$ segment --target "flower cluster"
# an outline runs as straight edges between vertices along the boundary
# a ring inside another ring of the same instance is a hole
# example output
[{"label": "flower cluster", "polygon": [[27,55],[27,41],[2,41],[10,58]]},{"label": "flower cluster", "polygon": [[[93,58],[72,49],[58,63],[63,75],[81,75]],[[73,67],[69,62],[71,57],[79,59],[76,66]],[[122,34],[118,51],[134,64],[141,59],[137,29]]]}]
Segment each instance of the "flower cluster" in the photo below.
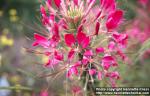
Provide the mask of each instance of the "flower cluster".
[{"label": "flower cluster", "polygon": [[[39,34],[34,34],[35,41],[32,46],[38,46],[36,45],[42,46],[44,50],[43,54],[47,56],[49,59],[45,64],[45,66],[51,68],[55,68],[55,66],[63,66],[67,70],[66,75],[68,78],[73,79],[74,76],[83,77],[86,73],[89,77],[89,81],[94,82],[95,79],[103,80],[103,77],[107,79],[109,84],[114,87],[116,86],[115,81],[120,78],[117,68],[119,66],[118,62],[126,59],[127,58],[124,52],[125,47],[126,49],[128,36],[124,33],[117,32],[117,27],[121,24],[123,20],[123,16],[124,12],[117,8],[116,4],[117,5],[115,0],[101,0],[98,2],[95,0],[48,0],[44,1],[46,6],[41,5],[40,9],[42,18],[42,25],[46,28],[48,32],[43,36]],[[55,3],[52,5],[52,1]]]}]

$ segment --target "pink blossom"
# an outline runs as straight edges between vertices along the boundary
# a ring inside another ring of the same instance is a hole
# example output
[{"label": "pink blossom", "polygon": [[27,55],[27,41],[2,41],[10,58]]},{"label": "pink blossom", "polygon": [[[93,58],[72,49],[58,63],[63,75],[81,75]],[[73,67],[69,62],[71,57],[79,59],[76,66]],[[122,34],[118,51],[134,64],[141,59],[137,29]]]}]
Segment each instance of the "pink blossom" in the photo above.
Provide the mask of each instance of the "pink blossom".
[{"label": "pink blossom", "polygon": [[71,78],[69,77],[72,75],[76,75],[77,77],[78,73],[78,70],[76,66],[72,66],[68,71],[67,73],[67,77]]},{"label": "pink blossom", "polygon": [[123,11],[121,10],[117,10],[109,14],[106,24],[107,29],[110,30],[115,29],[117,26],[118,28],[118,26],[120,22],[123,17]]},{"label": "pink blossom", "polygon": [[87,50],[84,54],[84,56],[93,56],[93,54],[92,50]]},{"label": "pink blossom", "polygon": [[93,76],[94,75],[96,74],[96,70],[94,69],[89,69],[89,75]]},{"label": "pink blossom", "polygon": [[45,48],[48,48],[49,47],[49,43],[48,39],[43,36],[36,33],[35,35],[34,33],[35,42],[31,45],[35,46],[40,45]]},{"label": "pink blossom", "polygon": [[97,54],[101,53],[105,53],[103,52],[105,51],[103,47],[98,47],[97,49],[96,47],[96,52]]}]

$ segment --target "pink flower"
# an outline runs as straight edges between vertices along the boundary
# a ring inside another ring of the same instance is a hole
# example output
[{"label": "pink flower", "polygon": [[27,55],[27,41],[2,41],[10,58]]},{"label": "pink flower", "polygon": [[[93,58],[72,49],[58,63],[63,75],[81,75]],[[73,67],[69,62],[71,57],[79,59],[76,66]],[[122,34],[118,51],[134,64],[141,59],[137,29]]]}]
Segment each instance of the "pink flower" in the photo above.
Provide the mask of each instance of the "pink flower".
[{"label": "pink flower", "polygon": [[108,78],[109,77],[113,79],[119,79],[120,77],[118,72],[116,71],[112,72],[110,72],[106,74]]},{"label": "pink flower", "polygon": [[123,17],[123,11],[121,10],[117,10],[109,14],[106,24],[107,29],[110,30],[114,29],[118,26],[120,22]]},{"label": "pink flower", "polygon": [[49,47],[49,43],[48,39],[43,36],[40,35],[36,33],[35,35],[34,33],[35,42],[31,45],[35,46],[40,45],[45,48],[48,48]]},{"label": "pink flower", "polygon": [[67,73],[67,77],[70,78],[71,75],[76,75],[77,77],[78,73],[78,70],[76,66],[72,66],[71,69],[70,67]]},{"label": "pink flower", "polygon": [[96,70],[94,69],[89,69],[89,75],[93,76],[94,75],[96,74]]},{"label": "pink flower", "polygon": [[98,47],[97,49],[96,47],[96,52],[97,54],[101,53],[105,53],[103,52],[105,51],[103,47]]},{"label": "pink flower", "polygon": [[93,56],[93,54],[92,50],[87,50],[84,54],[84,56]]},{"label": "pink flower", "polygon": [[123,48],[127,46],[128,36],[129,35],[125,34],[113,33],[114,40],[122,47],[123,47]]}]

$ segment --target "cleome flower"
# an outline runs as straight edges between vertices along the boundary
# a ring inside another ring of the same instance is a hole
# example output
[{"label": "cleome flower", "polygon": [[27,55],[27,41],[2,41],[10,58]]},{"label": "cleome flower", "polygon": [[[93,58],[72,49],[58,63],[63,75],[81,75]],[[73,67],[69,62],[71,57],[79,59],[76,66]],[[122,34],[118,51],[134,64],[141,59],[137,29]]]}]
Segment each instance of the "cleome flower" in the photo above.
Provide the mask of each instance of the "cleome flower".
[{"label": "cleome flower", "polygon": [[[45,67],[55,68],[55,66],[62,66],[67,70],[65,70],[68,78],[77,77],[84,77],[86,74],[90,76],[89,81],[92,81],[96,79],[103,80],[103,78],[107,78],[108,82],[112,83],[111,85],[115,86],[115,81],[120,78],[119,73],[116,69],[118,68],[120,59],[125,60],[126,56],[124,53],[124,49],[126,48],[127,44],[128,36],[124,33],[117,32],[117,29],[123,20],[123,14],[124,14],[123,10],[117,9],[117,5],[115,0],[99,0],[99,3],[95,0],[46,0],[44,5],[41,5],[40,9],[41,15],[41,21],[43,25],[47,30],[47,34],[43,36],[39,34],[34,34],[35,41],[32,46],[39,46],[43,47],[44,55],[48,56],[49,60],[45,63]],[[51,3],[54,2],[54,4]]]}]

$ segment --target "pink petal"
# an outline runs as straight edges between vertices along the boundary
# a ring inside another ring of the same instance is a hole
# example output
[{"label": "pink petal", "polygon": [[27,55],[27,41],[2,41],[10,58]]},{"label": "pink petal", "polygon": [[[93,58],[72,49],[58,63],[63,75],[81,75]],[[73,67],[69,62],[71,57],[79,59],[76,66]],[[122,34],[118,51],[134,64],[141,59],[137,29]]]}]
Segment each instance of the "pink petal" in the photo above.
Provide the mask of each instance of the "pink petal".
[{"label": "pink petal", "polygon": [[85,65],[87,65],[89,61],[89,59],[87,57],[83,56],[82,63]]},{"label": "pink petal", "polygon": [[92,50],[87,50],[84,54],[84,56],[93,56],[93,54]]},{"label": "pink petal", "polygon": [[90,37],[87,37],[85,33],[81,32],[78,32],[77,37],[77,39],[78,43],[83,47],[81,48],[85,48],[89,45],[90,41]]},{"label": "pink petal", "polygon": [[44,7],[41,5],[40,8],[41,14],[45,16],[46,16],[46,12]]},{"label": "pink petal", "polygon": [[84,38],[81,44],[82,48],[86,48],[89,44],[90,42],[90,37],[86,37],[85,40]]},{"label": "pink petal", "polygon": [[51,54],[52,53],[47,51],[43,53],[47,56],[50,56]]},{"label": "pink petal", "polygon": [[74,0],[74,4],[77,5],[78,5],[78,0]]},{"label": "pink petal", "polygon": [[108,46],[108,48],[110,51],[114,51],[116,46],[115,42],[111,41]]},{"label": "pink petal", "polygon": [[49,42],[48,42],[47,38],[46,38],[43,36],[36,33],[34,34],[35,42],[31,45],[35,46],[40,45],[44,47],[45,48],[47,48],[49,46]]},{"label": "pink petal", "polygon": [[61,0],[54,0],[55,5],[59,8],[61,3]]},{"label": "pink petal", "polygon": [[51,0],[47,0],[48,4],[51,6],[52,3]]},{"label": "pink petal", "polygon": [[80,45],[83,40],[84,39],[86,38],[86,34],[82,32],[78,32],[77,35],[77,40]]},{"label": "pink petal", "polygon": [[96,22],[95,33],[95,35],[98,35],[100,26],[100,23],[98,22]]},{"label": "pink petal", "polygon": [[96,74],[96,70],[94,69],[89,69],[89,75],[93,76],[94,75]]},{"label": "pink petal", "polygon": [[80,32],[82,32],[83,28],[83,27],[82,23],[78,28],[77,30],[78,34]]},{"label": "pink petal", "polygon": [[73,49],[71,49],[68,54],[68,59],[70,60],[74,58],[75,52]]},{"label": "pink petal", "polygon": [[50,66],[51,64],[51,60],[49,60],[43,65],[46,67]]},{"label": "pink petal", "polygon": [[97,49],[96,47],[96,52],[97,54],[102,53],[104,53],[104,48],[102,47],[98,47]]},{"label": "pink petal", "polygon": [[56,51],[54,53],[55,59],[62,61],[64,57],[63,58],[63,54]]},{"label": "pink petal", "polygon": [[111,13],[108,17],[106,24],[106,26],[108,30],[115,29],[118,25],[123,17],[123,11],[121,10],[116,10],[115,12]]},{"label": "pink petal", "polygon": [[54,23],[53,31],[53,35],[54,35],[58,37],[59,37],[59,27],[57,23]]},{"label": "pink petal", "polygon": [[108,70],[110,68],[111,64],[108,62],[103,62],[102,65],[105,70]]},{"label": "pink petal", "polygon": [[113,57],[108,55],[109,56],[104,56],[102,59],[103,62],[114,62],[114,58]]},{"label": "pink petal", "polygon": [[110,77],[115,79],[119,79],[120,77],[118,72],[116,70],[115,72],[111,72]]},{"label": "pink petal", "polygon": [[74,35],[72,34],[66,34],[65,37],[65,42],[67,46],[72,47],[74,45],[75,41]]}]

